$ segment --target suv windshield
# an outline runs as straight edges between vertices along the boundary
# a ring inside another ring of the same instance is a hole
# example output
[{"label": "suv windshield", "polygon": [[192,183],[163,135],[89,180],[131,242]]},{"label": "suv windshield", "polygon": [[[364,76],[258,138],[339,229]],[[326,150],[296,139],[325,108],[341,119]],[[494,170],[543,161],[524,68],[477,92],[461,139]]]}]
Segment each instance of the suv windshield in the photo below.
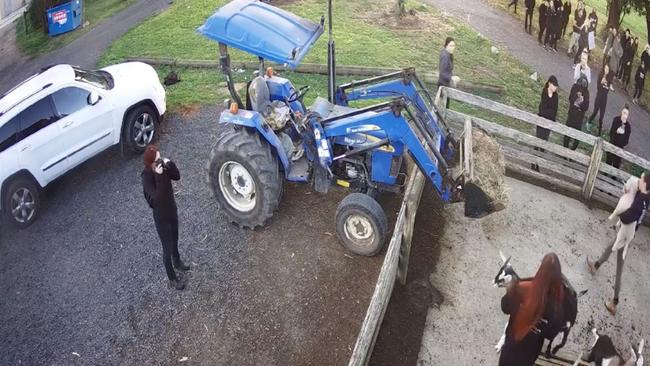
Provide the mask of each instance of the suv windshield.
[{"label": "suv windshield", "polygon": [[100,88],[105,89],[112,89],[114,85],[112,76],[108,72],[100,70],[96,71],[85,70],[74,66],[75,80],[87,83]]}]

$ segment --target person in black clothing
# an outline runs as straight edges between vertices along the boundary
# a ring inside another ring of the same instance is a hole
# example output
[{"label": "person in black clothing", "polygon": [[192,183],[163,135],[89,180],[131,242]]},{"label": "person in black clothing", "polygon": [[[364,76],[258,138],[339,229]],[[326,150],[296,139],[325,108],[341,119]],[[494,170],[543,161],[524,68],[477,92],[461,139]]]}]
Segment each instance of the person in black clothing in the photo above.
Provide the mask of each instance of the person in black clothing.
[{"label": "person in black clothing", "polygon": [[594,49],[595,49],[596,44],[595,43],[595,34],[597,29],[598,21],[597,11],[594,7],[588,17],[589,21],[589,26],[587,30],[588,36],[588,48],[590,52]]},{"label": "person in black clothing", "polygon": [[569,23],[569,19],[572,11],[572,6],[570,0],[566,0],[566,1],[563,7],[562,31],[562,37],[564,37],[566,33],[566,29],[567,29]]},{"label": "person in black clothing", "polygon": [[536,1],[534,0],[525,0],[525,8],[526,6],[525,19],[524,28],[525,30],[528,34],[532,34],[532,28],[533,14],[535,9]]},{"label": "person in black clothing", "polygon": [[598,128],[598,136],[602,135],[602,127],[603,119],[607,104],[608,95],[612,82],[613,74],[610,69],[608,64],[605,64],[601,72],[598,77],[597,92],[596,98],[594,104],[594,109],[589,119],[590,125],[598,112],[599,113]]},{"label": "person in black clothing", "polygon": [[511,3],[509,3],[508,8],[509,9],[510,7],[514,5],[514,12],[516,15],[517,11],[518,0],[511,0]]},{"label": "person in black clothing", "polygon": [[633,96],[633,103],[638,104],[639,99],[641,96],[644,88],[644,84],[646,75],[646,66],[644,62],[641,62],[637,70],[635,77],[635,90]]},{"label": "person in black clothing", "polygon": [[[582,130],[582,126],[585,114],[589,107],[589,96],[588,83],[586,77],[581,76],[571,89],[569,99],[569,109],[567,117],[567,126],[578,130]],[[568,147],[571,143],[571,150],[576,150],[580,140],[574,139],[568,136],[564,136],[564,147]]]},{"label": "person in black clothing", "polygon": [[575,11],[574,18],[573,29],[569,45],[567,51],[567,56],[571,56],[573,52],[577,52],[576,48],[582,32],[585,27],[585,23],[587,15],[582,2],[579,2]]},{"label": "person in black clothing", "polygon": [[[631,132],[631,127],[628,120],[629,116],[629,106],[626,104],[622,110],[621,115],[614,118],[610,130],[610,143],[620,148],[623,148],[628,145]],[[620,168],[621,159],[618,155],[607,152],[606,163],[615,167]]]},{"label": "person in black clothing", "polygon": [[621,81],[626,91],[631,77],[632,64],[634,57],[635,48],[634,47],[634,39],[630,37],[624,50],[622,61],[622,68]]},{"label": "person in black clothing", "polygon": [[650,67],[650,44],[647,44],[644,50],[640,56],[640,62],[645,64],[646,68],[646,69]]},{"label": "person in black clothing", "polygon": [[184,272],[191,269],[182,262],[178,250],[178,222],[177,209],[171,180],[180,180],[180,174],[174,162],[167,159],[161,159],[160,154],[155,146],[149,145],[144,154],[144,160],[145,166],[141,174],[144,195],[149,205],[153,210],[154,222],[163,247],[163,261],[170,284],[178,290],[184,289],[184,283],[177,278],[174,268]]},{"label": "person in black clothing", "polygon": [[582,53],[588,50],[588,32],[590,21],[586,20],[580,32],[578,40],[578,45],[576,54],[574,56],[574,65],[580,64]]},{"label": "person in black clothing", "polygon": [[[538,115],[549,120],[554,121],[556,120],[558,107],[558,93],[557,95],[558,82],[556,76],[550,76],[543,89],[541,96],[541,100],[538,109]],[[548,141],[550,133],[550,130],[539,126],[536,127],[536,136],[541,139]],[[538,165],[533,163],[531,167],[534,171],[539,171]],[[544,151],[542,148],[534,148],[539,151]]]},{"label": "person in black clothing", "polygon": [[542,42],[542,38],[546,29],[548,22],[549,0],[544,0],[540,5],[538,9],[539,16],[538,19],[539,30],[538,35],[538,41],[541,46]]},{"label": "person in black clothing", "polygon": [[617,70],[613,70],[616,72],[616,79],[621,80],[623,75],[623,71],[625,58],[625,51],[628,46],[629,38],[630,40],[631,36],[629,28],[627,29],[626,29],[624,33],[621,33],[620,42],[621,46],[623,50],[623,53],[619,59],[618,68]]},{"label": "person in black clothing", "polygon": [[547,11],[547,16],[546,33],[544,39],[544,48],[548,51],[550,47],[552,50],[552,45],[556,32],[556,27],[557,25],[556,21],[558,14],[553,1],[551,1],[548,6]]}]

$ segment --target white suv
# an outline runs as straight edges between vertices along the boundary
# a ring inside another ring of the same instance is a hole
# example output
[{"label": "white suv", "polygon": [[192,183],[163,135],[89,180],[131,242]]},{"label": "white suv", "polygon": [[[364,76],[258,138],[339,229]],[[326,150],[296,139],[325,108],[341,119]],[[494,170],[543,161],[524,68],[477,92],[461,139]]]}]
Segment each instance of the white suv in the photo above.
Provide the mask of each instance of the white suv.
[{"label": "white suv", "polygon": [[37,218],[40,204],[40,191],[51,182],[76,166],[119,142],[136,153],[142,153],[147,145],[153,141],[156,135],[157,126],[166,110],[165,91],[152,67],[142,63],[123,63],[95,71],[90,71],[68,65],[58,65],[50,67],[31,77],[0,97],[0,208],[10,222],[20,227],[27,227]]}]

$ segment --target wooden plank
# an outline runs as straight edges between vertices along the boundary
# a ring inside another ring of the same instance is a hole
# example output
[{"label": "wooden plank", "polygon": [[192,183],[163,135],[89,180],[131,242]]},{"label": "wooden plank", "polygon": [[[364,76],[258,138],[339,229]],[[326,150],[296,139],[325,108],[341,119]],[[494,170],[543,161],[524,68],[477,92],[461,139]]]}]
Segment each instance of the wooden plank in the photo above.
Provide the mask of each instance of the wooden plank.
[{"label": "wooden plank", "polygon": [[577,185],[537,172],[532,170],[528,167],[524,167],[514,162],[506,161],[506,169],[517,174],[544,181],[549,183],[559,188],[569,191],[569,192],[579,194],[581,191],[581,187]]},{"label": "wooden plank", "polygon": [[[394,231],[389,244],[380,272],[377,283],[362,325],[349,362],[349,366],[358,366],[367,365],[375,343],[395,282],[397,274],[400,250],[402,242],[404,225],[406,224],[407,198],[402,203],[397,219]],[[415,197],[416,193],[421,195],[421,192],[424,186],[424,177],[417,167],[414,167],[415,172],[409,180],[406,190],[407,194],[406,197]],[[412,210],[414,215],[417,210]]]},{"label": "wooden plank", "polygon": [[528,146],[515,143],[497,136],[497,141],[504,147],[509,147],[529,154],[548,161],[561,166],[580,172],[582,177],[586,174],[587,166],[559,156],[544,151],[536,150],[533,148]]},{"label": "wooden plank", "polygon": [[608,164],[604,163],[600,165],[600,172],[609,174],[625,181],[627,181],[631,175],[631,174],[624,171],[616,168]]},{"label": "wooden plank", "polygon": [[501,146],[507,159],[514,160],[518,160],[522,166],[529,165],[532,163],[536,163],[543,169],[549,170],[555,173],[563,176],[567,178],[566,180],[572,180],[576,182],[576,184],[584,179],[585,173],[554,163],[544,158],[529,154],[529,153],[515,149],[509,146]]},{"label": "wooden plank", "polygon": [[542,148],[558,155],[563,156],[588,166],[589,159],[586,155],[569,149],[551,142],[543,140],[520,131],[503,126],[475,117],[451,110],[447,111],[448,120],[454,120],[463,121],[469,116],[478,127],[485,129],[489,133],[496,135],[500,135],[519,143],[523,143],[537,147]]},{"label": "wooden plank", "polygon": [[600,203],[613,208],[616,207],[617,203],[618,203],[618,199],[600,191],[600,190],[597,189],[593,191],[592,200],[594,200]]},{"label": "wooden plank", "polygon": [[582,191],[582,195],[583,199],[588,200],[591,198],[592,193],[602,160],[603,148],[603,140],[600,138],[598,138],[594,146],[586,176],[583,184]]},{"label": "wooden plank", "polygon": [[609,152],[614,154],[620,157],[625,160],[643,168],[643,169],[650,170],[650,161],[633,154],[618,147],[610,143],[605,141],[603,145],[604,152]]},{"label": "wooden plank", "polygon": [[[402,243],[400,249],[400,254],[398,264],[397,278],[403,286],[406,284],[411,247],[415,221],[415,219],[419,205],[424,185],[424,179],[417,179],[414,183],[410,190],[405,193],[406,210],[403,228]],[[414,164],[410,176],[414,176],[419,172],[419,168]]]},{"label": "wooden plank", "polygon": [[623,186],[621,183],[619,186],[613,185],[600,179],[595,182],[595,186],[594,187],[601,191],[605,193],[608,193],[614,196],[614,199],[618,199],[622,194],[623,190],[622,188]]},{"label": "wooden plank", "polygon": [[481,97],[455,89],[445,87],[448,97],[459,101],[484,108],[522,121],[533,125],[546,128],[560,134],[574,138],[590,145],[594,145],[596,141],[596,137],[554,121],[549,120],[531,113]]},{"label": "wooden plank", "polygon": [[472,121],[470,117],[465,120],[464,131],[464,163],[464,170],[465,174],[466,182],[470,182],[473,181],[473,145],[472,138],[473,140],[472,127]]}]

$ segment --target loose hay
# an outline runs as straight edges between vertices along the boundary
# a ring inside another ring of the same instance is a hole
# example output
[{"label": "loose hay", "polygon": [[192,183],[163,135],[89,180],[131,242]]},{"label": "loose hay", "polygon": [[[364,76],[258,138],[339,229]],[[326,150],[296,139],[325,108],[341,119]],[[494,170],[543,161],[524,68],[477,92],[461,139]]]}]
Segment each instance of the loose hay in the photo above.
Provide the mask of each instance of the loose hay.
[{"label": "loose hay", "polygon": [[475,127],[472,130],[474,183],[486,193],[496,211],[504,208],[508,202],[509,198],[507,186],[505,182],[505,173],[506,167],[504,154],[498,142],[485,131]]}]

